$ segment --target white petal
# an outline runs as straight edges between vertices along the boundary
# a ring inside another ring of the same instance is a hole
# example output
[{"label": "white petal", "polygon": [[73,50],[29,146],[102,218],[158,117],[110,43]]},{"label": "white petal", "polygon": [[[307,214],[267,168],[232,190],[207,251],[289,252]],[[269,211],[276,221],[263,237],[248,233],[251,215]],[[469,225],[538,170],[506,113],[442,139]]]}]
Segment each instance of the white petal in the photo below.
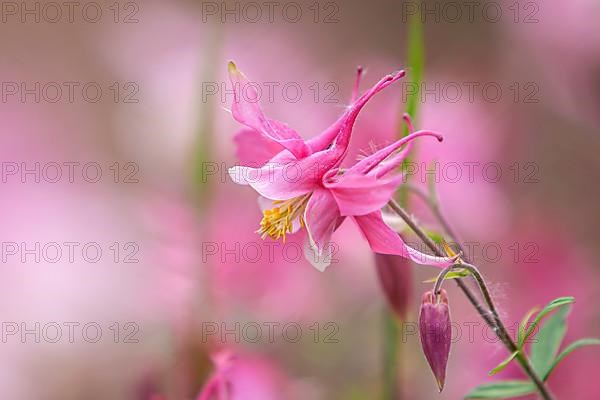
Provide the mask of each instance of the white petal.
[{"label": "white petal", "polygon": [[405,221],[399,216],[397,214],[388,212],[384,209],[382,212],[382,216],[383,220],[387,225],[398,233],[402,233],[406,231],[408,227]]},{"label": "white petal", "polygon": [[319,255],[317,253],[317,249],[310,239],[306,239],[304,246],[304,254],[306,259],[320,272],[324,272],[326,268],[330,265],[333,257],[333,245],[327,245],[323,250],[323,254]]}]

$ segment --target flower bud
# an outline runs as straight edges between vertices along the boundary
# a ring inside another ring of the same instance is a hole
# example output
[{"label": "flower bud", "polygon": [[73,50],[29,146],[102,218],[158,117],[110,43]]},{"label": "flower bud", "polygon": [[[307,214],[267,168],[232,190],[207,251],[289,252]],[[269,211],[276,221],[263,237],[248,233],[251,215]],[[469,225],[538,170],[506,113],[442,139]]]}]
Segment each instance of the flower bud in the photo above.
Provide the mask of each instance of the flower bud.
[{"label": "flower bud", "polygon": [[406,316],[412,294],[412,270],[411,261],[405,258],[399,256],[375,253],[376,268],[379,280],[388,303],[398,317],[402,319]]},{"label": "flower bud", "polygon": [[451,325],[447,294],[442,289],[438,299],[432,291],[428,291],[423,295],[419,318],[419,328],[420,338],[424,354],[435,377],[441,393],[445,381],[446,369],[451,343]]}]

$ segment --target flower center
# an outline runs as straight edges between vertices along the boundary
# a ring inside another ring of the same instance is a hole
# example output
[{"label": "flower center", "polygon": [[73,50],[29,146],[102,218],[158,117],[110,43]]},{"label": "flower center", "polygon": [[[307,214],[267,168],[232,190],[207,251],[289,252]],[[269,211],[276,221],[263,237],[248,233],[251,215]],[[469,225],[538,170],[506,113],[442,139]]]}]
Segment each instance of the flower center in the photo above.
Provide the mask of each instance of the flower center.
[{"label": "flower center", "polygon": [[263,240],[268,236],[277,241],[282,236],[284,243],[286,238],[286,233],[292,233],[294,226],[294,221],[298,218],[301,228],[305,226],[303,214],[310,197],[310,193],[305,195],[282,201],[278,200],[273,202],[275,208],[263,210],[263,217],[260,224],[260,229],[256,232],[260,234]]}]

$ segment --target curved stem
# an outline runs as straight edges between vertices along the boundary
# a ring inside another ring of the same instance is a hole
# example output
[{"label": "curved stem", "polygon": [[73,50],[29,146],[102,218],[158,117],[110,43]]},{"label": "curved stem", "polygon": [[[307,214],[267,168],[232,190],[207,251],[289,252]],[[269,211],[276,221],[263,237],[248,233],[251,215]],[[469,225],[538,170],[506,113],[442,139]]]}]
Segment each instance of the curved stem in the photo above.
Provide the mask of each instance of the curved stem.
[{"label": "curved stem", "polygon": [[[477,282],[485,301],[489,308],[488,312],[477,299],[469,287],[465,285],[461,278],[456,279],[457,284],[480,315],[489,326],[493,328],[497,336],[504,344],[511,353],[516,352],[518,348],[510,336],[499,316],[488,288],[482,275],[476,267],[465,262],[461,262],[461,266],[469,270],[472,274]],[[392,199],[388,204],[392,210],[397,213],[424,243],[433,251],[436,256],[445,257],[444,253],[440,250],[433,240],[423,231],[409,214],[399,205]],[[516,357],[524,372],[529,376],[544,400],[553,400],[554,398],[533,368],[527,357],[523,353],[519,351]],[[492,313],[493,319],[488,315]]]},{"label": "curved stem", "polygon": [[[435,217],[449,237],[453,240],[458,247],[459,251],[461,251],[465,254],[460,243],[458,244],[459,238],[441,211],[440,207],[438,203],[437,198],[434,194],[429,195],[417,186],[410,184],[406,184],[408,190],[419,196],[428,206]],[[462,258],[469,262],[471,262],[466,257],[466,254]]]},{"label": "curved stem", "polygon": [[475,279],[479,287],[484,299],[490,310],[495,317],[499,319],[498,313],[490,293],[483,277],[479,271],[474,265],[462,261],[461,266],[470,272]]},{"label": "curved stem", "polygon": [[438,276],[434,285],[434,287],[433,292],[436,297],[440,294],[442,283],[443,283],[446,276],[453,268],[455,268],[456,264],[453,264],[442,270]]},{"label": "curved stem", "polygon": [[[398,214],[415,233],[432,251],[437,256],[443,257],[445,256],[432,239],[422,230],[408,213],[397,203],[392,199],[388,204],[392,210]],[[464,294],[487,324],[497,333],[497,329],[496,325],[489,315],[487,310],[483,307],[471,290],[466,285],[461,279],[456,279],[455,281]],[[500,339],[504,341],[504,339],[500,337]]]},{"label": "curved stem", "polygon": [[479,286],[485,300],[494,317],[496,324],[500,327],[499,331],[505,336],[509,351],[513,352],[518,351],[517,358],[522,367],[535,383],[538,388],[542,388],[547,393],[540,392],[544,398],[544,399],[551,398],[543,382],[535,372],[527,357],[518,347],[508,333],[501,319],[500,318],[488,288],[482,275],[475,266],[467,263],[462,263],[461,266],[470,271],[475,278]]}]

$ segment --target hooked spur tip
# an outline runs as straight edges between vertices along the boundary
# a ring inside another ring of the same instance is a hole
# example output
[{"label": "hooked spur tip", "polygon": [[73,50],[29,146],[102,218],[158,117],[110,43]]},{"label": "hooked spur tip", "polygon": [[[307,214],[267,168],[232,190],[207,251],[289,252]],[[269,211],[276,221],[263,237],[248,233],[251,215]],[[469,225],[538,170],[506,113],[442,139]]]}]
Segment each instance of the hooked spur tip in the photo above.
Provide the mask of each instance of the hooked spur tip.
[{"label": "hooked spur tip", "polygon": [[238,71],[236,64],[232,61],[229,61],[228,64],[228,72],[231,73],[237,73]]},{"label": "hooked spur tip", "polygon": [[443,135],[438,133],[434,132],[435,136],[438,141],[439,142],[443,142],[444,138]]},{"label": "hooked spur tip", "polygon": [[407,73],[403,70],[401,70],[393,73],[384,77],[384,82],[396,81],[397,80],[403,78],[406,74]]}]

